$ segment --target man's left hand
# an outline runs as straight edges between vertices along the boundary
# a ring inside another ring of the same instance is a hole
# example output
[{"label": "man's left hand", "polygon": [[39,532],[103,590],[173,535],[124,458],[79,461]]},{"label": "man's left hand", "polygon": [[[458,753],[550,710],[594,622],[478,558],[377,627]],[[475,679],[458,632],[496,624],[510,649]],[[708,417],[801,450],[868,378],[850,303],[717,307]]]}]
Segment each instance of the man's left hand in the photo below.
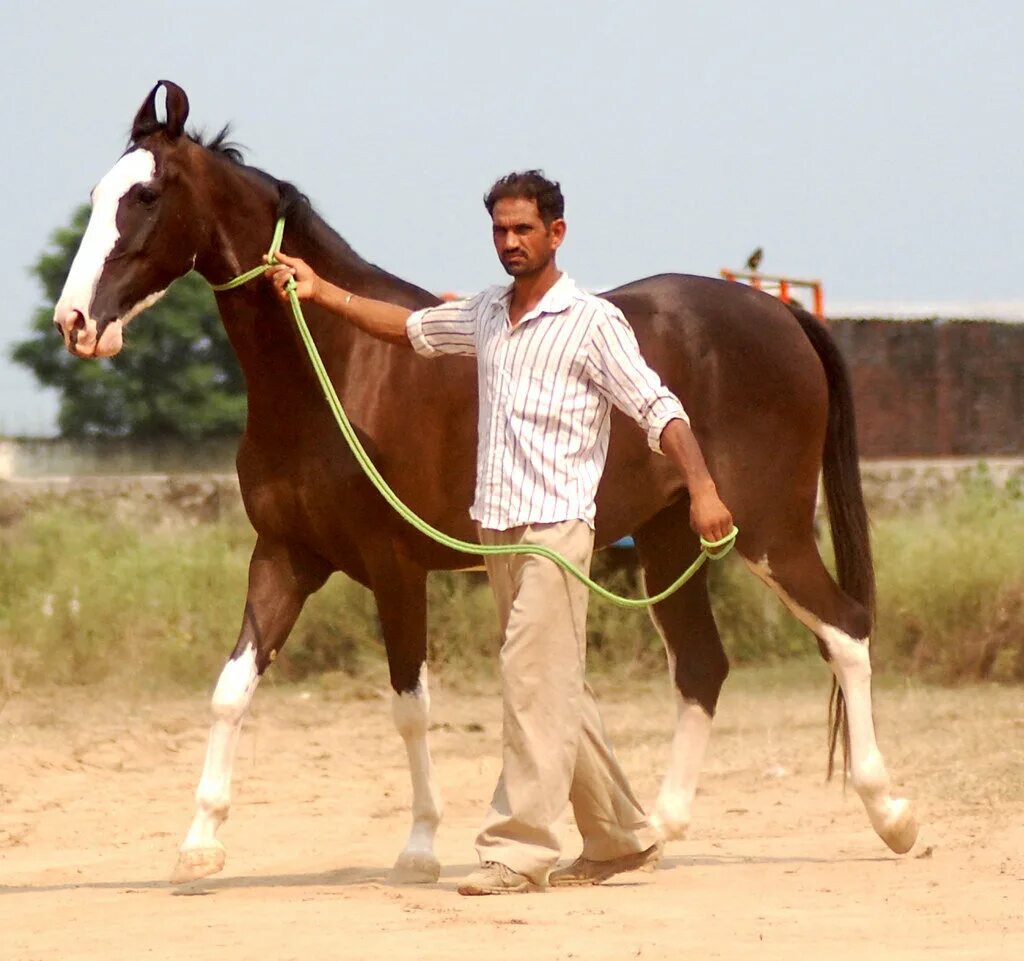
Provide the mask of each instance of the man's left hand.
[{"label": "man's left hand", "polygon": [[711,542],[719,541],[729,535],[734,525],[731,513],[720,498],[714,484],[698,490],[691,490],[690,523],[693,530],[706,541]]}]

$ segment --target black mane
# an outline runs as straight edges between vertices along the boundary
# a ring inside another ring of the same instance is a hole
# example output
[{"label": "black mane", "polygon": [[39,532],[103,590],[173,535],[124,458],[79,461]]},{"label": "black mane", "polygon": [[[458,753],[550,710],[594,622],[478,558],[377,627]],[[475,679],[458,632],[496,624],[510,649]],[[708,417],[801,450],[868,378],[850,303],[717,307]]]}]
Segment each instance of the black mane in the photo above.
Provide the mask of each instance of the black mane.
[{"label": "black mane", "polygon": [[221,155],[233,162],[240,165],[244,164],[243,145],[228,139],[231,129],[230,123],[224,125],[214,137],[207,142],[204,135],[201,131],[192,131],[187,134],[196,144]]},{"label": "black mane", "polygon": [[[329,238],[337,245],[336,252],[359,263],[363,269],[385,278],[418,295],[425,295],[437,302],[436,296],[361,258],[347,241],[322,218],[317,213],[307,195],[290,182],[281,180],[261,169],[245,162],[242,145],[229,139],[231,129],[230,123],[225,125],[209,140],[203,131],[192,129],[184,134],[194,143],[227,162],[257,176],[273,188],[278,194],[276,216],[285,218],[291,228]],[[128,145],[129,150],[147,137],[166,131],[166,123],[154,120],[137,120]]]},{"label": "black mane", "polygon": [[[279,179],[261,169],[245,163],[243,145],[229,139],[232,127],[228,122],[209,140],[202,130],[189,130],[186,136],[196,144],[236,165],[244,167],[260,176],[276,189],[279,195],[277,214],[298,225],[308,225],[315,212],[308,197],[293,184]],[[129,143],[130,147],[147,137],[166,130],[166,124],[159,121],[145,121],[136,125]]]},{"label": "black mane", "polygon": [[231,128],[229,123],[223,126],[217,134],[207,141],[201,131],[191,131],[188,135],[195,143],[237,165],[243,166],[257,174],[277,189],[279,196],[276,216],[283,217],[297,225],[308,224],[314,212],[308,197],[293,184],[279,179],[261,169],[245,163],[242,145],[229,139]]}]

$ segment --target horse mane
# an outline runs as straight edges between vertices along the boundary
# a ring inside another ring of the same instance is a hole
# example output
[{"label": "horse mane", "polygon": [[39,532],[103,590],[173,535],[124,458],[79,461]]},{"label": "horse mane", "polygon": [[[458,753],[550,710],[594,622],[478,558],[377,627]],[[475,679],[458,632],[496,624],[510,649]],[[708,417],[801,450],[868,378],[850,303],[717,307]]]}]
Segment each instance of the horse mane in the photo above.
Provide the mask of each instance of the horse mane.
[{"label": "horse mane", "polygon": [[[361,270],[370,272],[385,281],[417,296],[424,295],[436,303],[436,297],[419,287],[362,258],[342,236],[323,218],[318,214],[308,196],[292,183],[278,178],[262,169],[246,163],[243,145],[230,139],[231,127],[229,122],[210,138],[201,130],[191,129],[184,134],[189,140],[230,164],[257,176],[268,184],[278,195],[276,216],[285,218],[290,227],[307,234],[315,234],[336,244],[336,254],[358,264]],[[155,120],[136,123],[128,145],[129,149],[147,137],[167,130],[165,123]]]},{"label": "horse mane", "polygon": [[[204,131],[194,129],[186,132],[186,136],[195,144],[223,158],[233,164],[255,173],[276,189],[279,196],[276,216],[285,218],[298,227],[309,227],[316,213],[307,195],[290,182],[281,180],[261,169],[245,162],[243,145],[230,139],[231,123],[226,123],[213,137],[208,137]],[[146,137],[166,130],[165,123],[155,120],[137,124],[129,143],[130,148]]]}]

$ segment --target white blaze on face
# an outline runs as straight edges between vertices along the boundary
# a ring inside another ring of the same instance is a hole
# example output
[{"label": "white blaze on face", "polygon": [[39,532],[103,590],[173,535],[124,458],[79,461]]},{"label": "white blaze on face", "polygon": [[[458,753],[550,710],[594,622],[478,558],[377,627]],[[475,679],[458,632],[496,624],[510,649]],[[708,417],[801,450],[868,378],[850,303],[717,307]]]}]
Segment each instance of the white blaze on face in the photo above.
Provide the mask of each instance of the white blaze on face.
[{"label": "white blaze on face", "polygon": [[[92,194],[92,211],[88,225],[57,304],[54,319],[61,327],[76,310],[85,321],[85,329],[81,332],[83,353],[107,354],[108,344],[95,344],[96,334],[95,321],[91,315],[91,307],[102,271],[119,238],[116,217],[121,201],[133,186],[151,181],[155,174],[156,163],[153,153],[147,150],[137,149],[124,155],[97,185]],[[120,346],[120,322],[113,322],[109,338]],[[108,336],[105,330],[103,340],[107,342]]]}]

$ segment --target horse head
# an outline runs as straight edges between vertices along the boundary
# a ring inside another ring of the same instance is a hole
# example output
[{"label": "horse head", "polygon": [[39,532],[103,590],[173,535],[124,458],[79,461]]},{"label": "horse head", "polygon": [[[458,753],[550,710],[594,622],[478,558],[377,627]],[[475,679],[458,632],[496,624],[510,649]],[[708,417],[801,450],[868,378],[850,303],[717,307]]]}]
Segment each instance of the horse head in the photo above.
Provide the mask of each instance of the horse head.
[{"label": "horse head", "polygon": [[[121,351],[123,330],[132,318],[160,298],[172,281],[191,271],[204,235],[203,217],[192,214],[199,209],[196,178],[185,175],[197,151],[195,142],[183,133],[190,106],[185,91],[172,82],[160,81],[151,90],[134,118],[129,147],[91,192],[92,213],[54,312],[54,322],[69,352],[81,357],[110,357]],[[166,92],[166,119],[158,119],[157,94],[162,86]]]}]

